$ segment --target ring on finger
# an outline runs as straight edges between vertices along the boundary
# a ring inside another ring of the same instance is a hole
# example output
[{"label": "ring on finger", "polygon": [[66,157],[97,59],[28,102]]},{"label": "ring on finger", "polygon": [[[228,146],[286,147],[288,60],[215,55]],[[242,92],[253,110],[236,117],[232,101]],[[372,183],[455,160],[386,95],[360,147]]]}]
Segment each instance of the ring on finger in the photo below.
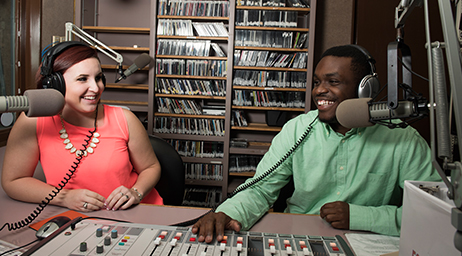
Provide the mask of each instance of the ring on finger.
[{"label": "ring on finger", "polygon": [[120,192],[122,197],[123,195],[124,197],[124,193],[122,192]]},{"label": "ring on finger", "polygon": [[129,199],[129,197],[126,193],[125,195],[127,199],[128,201]]},{"label": "ring on finger", "polygon": [[86,209],[88,205],[88,203],[86,202],[84,202],[83,207],[84,208]]}]

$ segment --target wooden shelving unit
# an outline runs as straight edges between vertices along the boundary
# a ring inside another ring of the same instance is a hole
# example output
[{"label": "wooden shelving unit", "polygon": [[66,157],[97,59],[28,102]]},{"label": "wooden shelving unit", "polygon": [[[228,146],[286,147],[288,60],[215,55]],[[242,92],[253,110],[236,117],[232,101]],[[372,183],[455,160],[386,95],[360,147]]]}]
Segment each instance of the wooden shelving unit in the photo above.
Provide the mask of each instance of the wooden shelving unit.
[{"label": "wooden shelving unit", "polygon": [[[102,60],[102,67],[108,80],[105,93],[107,97],[102,99],[103,103],[127,106],[139,115],[146,124],[148,133],[157,135],[167,140],[214,142],[223,143],[223,157],[216,158],[200,157],[183,157],[184,163],[219,165],[223,167],[222,180],[202,180],[186,179],[187,185],[208,188],[220,188],[223,198],[246,179],[253,176],[253,172],[229,173],[229,156],[234,155],[264,155],[270,146],[271,140],[281,129],[281,127],[267,125],[265,114],[269,111],[285,112],[290,118],[310,110],[311,102],[311,86],[313,67],[315,25],[316,15],[316,0],[311,0],[309,8],[242,6],[236,6],[236,1],[229,0],[229,15],[225,17],[207,16],[184,16],[159,14],[159,1],[147,0],[132,3],[128,11],[124,2],[119,0],[113,2],[98,1],[97,14],[94,8],[86,8],[82,5],[87,1],[77,0],[75,4],[81,6],[82,14],[76,18],[76,25],[95,36],[111,48],[124,56],[123,70],[127,69],[139,54],[146,52],[153,58],[151,65],[140,70],[126,80],[116,83],[110,80],[116,77],[118,68],[113,61]],[[293,72],[306,74],[306,86],[295,88],[256,86],[244,86],[232,84],[236,71]],[[307,53],[306,68],[276,67],[266,67],[235,65],[235,51],[268,51],[282,53]],[[269,32],[308,33],[307,43],[308,47],[297,48],[285,47],[244,46],[235,44],[237,31],[255,31]],[[237,90],[247,90],[271,93],[305,93],[305,107],[284,107],[238,106],[232,103]],[[162,118],[172,118],[194,120],[215,120],[223,123],[224,135],[220,136],[156,133],[156,121]],[[157,35],[158,20],[167,20],[178,21],[187,20],[200,23],[223,23],[228,31],[228,37],[189,35],[191,36],[165,35]],[[178,74],[172,73],[168,74],[157,71],[157,62],[166,60],[205,61],[218,61],[227,62],[226,74],[222,76],[205,76]],[[220,46],[225,53],[226,57],[214,56],[188,56],[172,54],[157,55],[157,40],[169,40],[180,41],[184,40],[201,41],[207,40]],[[225,95],[177,94],[161,92],[155,88],[159,79],[209,81],[226,84]],[[255,26],[236,26],[236,12],[245,11],[265,11],[297,12],[297,27]],[[191,101],[202,107],[209,104],[225,106],[225,116],[164,113],[158,112],[157,98]],[[231,125],[232,111],[240,111],[248,117],[248,126]],[[234,138],[248,139],[248,148],[231,147],[230,142]],[[114,10],[124,15],[113,15]]]}]

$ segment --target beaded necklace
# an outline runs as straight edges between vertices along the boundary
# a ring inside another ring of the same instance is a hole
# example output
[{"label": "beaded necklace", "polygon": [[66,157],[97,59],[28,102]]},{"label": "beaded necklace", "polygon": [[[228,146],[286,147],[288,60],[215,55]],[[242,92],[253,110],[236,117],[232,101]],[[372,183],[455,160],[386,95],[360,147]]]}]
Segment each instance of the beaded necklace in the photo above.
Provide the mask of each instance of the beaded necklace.
[{"label": "beaded necklace", "polygon": [[62,127],[63,128],[59,131],[60,135],[60,138],[64,140],[63,142],[65,145],[65,149],[70,151],[71,155],[75,153],[76,157],[82,156],[85,157],[89,154],[92,154],[97,146],[99,142],[100,133],[96,132],[97,127],[97,123],[98,109],[97,107],[96,112],[95,123],[95,127],[94,131],[90,131],[91,135],[91,139],[89,135],[88,137],[90,138],[88,145],[84,150],[80,150],[76,149],[74,145],[70,142],[69,136],[65,127],[63,119],[62,114],[60,114],[60,119]]}]

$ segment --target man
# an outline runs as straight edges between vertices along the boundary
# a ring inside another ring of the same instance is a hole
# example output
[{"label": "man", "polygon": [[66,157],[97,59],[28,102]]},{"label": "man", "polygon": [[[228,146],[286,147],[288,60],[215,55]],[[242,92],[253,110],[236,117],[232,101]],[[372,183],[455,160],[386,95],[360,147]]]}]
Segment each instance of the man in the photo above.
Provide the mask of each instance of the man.
[{"label": "man", "polygon": [[[193,225],[192,232],[197,233],[199,241],[212,242],[214,230],[218,241],[222,240],[225,228],[237,231],[250,228],[257,220],[263,216],[278,197],[280,189],[292,178],[294,182],[295,190],[291,198],[287,200],[286,212],[310,214],[318,214],[335,228],[341,229],[362,230],[391,235],[399,236],[401,220],[401,203],[404,180],[422,180],[437,181],[441,180],[431,164],[430,150],[424,139],[411,126],[404,129],[391,129],[378,124],[370,127],[350,129],[341,126],[336,119],[336,107],[344,100],[358,97],[358,86],[362,78],[372,72],[373,67],[365,53],[356,46],[346,45],[331,48],[324,53],[315,70],[312,97],[318,109],[305,114],[300,115],[286,123],[281,131],[272,141],[272,145],[259,164],[254,178],[248,180],[263,178],[224,202],[213,212],[206,215]],[[276,170],[270,174],[264,173],[273,168]],[[282,163],[274,166],[282,158]],[[294,144],[300,144],[294,150]]]}]

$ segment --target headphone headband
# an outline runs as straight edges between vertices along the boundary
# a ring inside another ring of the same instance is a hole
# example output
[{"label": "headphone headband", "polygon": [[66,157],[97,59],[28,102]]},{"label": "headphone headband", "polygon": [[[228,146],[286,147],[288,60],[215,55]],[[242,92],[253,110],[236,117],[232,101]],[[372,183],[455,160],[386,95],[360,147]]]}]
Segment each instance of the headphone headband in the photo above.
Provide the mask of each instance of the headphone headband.
[{"label": "headphone headband", "polygon": [[[54,72],[53,69],[55,59],[64,51],[69,48],[76,46],[82,46],[89,47],[88,45],[82,42],[76,41],[66,41],[57,44],[50,48],[44,55],[42,63],[42,66],[39,73],[43,76],[42,81],[42,87],[45,89],[55,89],[61,92],[65,97],[66,87],[65,80],[63,76],[60,72]],[[106,79],[103,73],[102,80],[105,87],[106,84]]]},{"label": "headphone headband", "polygon": [[371,74],[375,74],[375,65],[376,61],[375,60],[365,48],[359,45],[358,45],[353,44],[349,45],[359,50],[360,51],[365,55],[368,62],[371,68]]},{"label": "headphone headband", "polygon": [[79,41],[65,41],[60,43],[59,43],[50,48],[45,54],[43,58],[41,70],[41,75],[46,77],[47,76],[51,75],[53,72],[53,65],[56,58],[65,50],[71,47],[76,46],[89,46]]},{"label": "headphone headband", "polygon": [[365,48],[361,46],[353,44],[349,45],[357,49],[362,52],[365,56],[370,66],[370,74],[362,78],[358,87],[358,97],[361,98],[375,98],[379,92],[380,86],[379,80],[378,80],[376,71],[375,66],[376,61],[375,60]]}]

